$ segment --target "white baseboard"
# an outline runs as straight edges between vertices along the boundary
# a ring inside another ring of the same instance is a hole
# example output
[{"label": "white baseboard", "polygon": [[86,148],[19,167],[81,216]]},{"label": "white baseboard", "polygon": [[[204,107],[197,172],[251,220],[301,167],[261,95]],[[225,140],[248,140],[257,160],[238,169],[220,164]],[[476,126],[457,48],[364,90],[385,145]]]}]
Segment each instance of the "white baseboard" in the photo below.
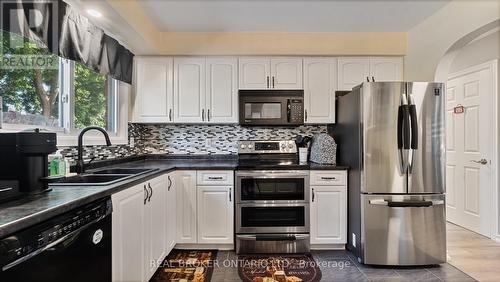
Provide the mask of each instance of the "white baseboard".
[{"label": "white baseboard", "polygon": [[234,250],[234,244],[199,244],[193,243],[191,244],[183,243],[181,244],[177,244],[176,243],[175,248],[180,249],[185,249],[204,250],[212,249],[223,250]]},{"label": "white baseboard", "polygon": [[310,247],[311,250],[345,250],[345,244],[311,244]]}]

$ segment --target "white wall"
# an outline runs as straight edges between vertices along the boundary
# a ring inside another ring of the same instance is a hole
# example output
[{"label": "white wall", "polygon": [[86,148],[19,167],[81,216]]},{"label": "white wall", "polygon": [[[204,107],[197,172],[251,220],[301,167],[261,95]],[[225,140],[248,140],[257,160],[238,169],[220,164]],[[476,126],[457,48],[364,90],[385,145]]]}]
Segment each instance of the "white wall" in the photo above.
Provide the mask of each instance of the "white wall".
[{"label": "white wall", "polygon": [[496,31],[476,40],[465,46],[459,50],[450,67],[450,74],[467,68],[476,65],[500,58],[500,31],[498,30]]},{"label": "white wall", "polygon": [[[431,16],[413,28],[408,33],[408,50],[405,59],[405,80],[414,81],[434,81],[437,67],[441,60],[450,49],[458,42],[471,33],[489,24],[499,25],[494,22],[500,19],[500,1],[494,0],[455,0],[446,5]],[[446,76],[440,78],[441,82],[446,80]]]}]

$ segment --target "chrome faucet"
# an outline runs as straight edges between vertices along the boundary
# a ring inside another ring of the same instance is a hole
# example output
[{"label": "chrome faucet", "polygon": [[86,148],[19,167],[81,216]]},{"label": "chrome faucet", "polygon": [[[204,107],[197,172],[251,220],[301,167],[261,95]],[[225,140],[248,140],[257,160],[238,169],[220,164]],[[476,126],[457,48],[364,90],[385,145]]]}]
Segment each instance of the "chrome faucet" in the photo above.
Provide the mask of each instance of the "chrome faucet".
[{"label": "chrome faucet", "polygon": [[76,166],[76,172],[80,174],[85,172],[85,165],[83,159],[83,136],[87,131],[92,130],[97,130],[103,133],[104,137],[105,137],[106,143],[107,146],[111,146],[111,144],[108,133],[103,128],[94,126],[90,126],[83,129],[81,131],[78,137],[78,158]]}]

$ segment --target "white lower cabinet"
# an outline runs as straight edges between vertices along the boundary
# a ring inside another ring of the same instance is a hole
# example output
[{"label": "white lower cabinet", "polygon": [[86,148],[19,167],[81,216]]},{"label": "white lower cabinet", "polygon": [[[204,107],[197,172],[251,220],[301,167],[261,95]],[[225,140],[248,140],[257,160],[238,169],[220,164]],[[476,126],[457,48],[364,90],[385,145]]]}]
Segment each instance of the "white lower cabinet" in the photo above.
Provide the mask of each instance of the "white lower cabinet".
[{"label": "white lower cabinet", "polygon": [[167,175],[167,179],[166,204],[166,223],[167,227],[166,244],[167,249],[166,251],[167,255],[175,247],[177,234],[177,199],[177,172],[172,172]]},{"label": "white lower cabinet", "polygon": [[176,192],[177,198],[177,243],[196,243],[197,230],[196,215],[196,171],[178,171],[177,174]]},{"label": "white lower cabinet", "polygon": [[198,243],[232,244],[234,231],[233,228],[233,219],[234,215],[233,200],[234,199],[232,186],[198,186],[197,189],[198,239]]},{"label": "white lower cabinet", "polygon": [[154,179],[112,195],[113,208],[112,221],[112,249],[113,281],[148,281],[156,270],[156,265],[153,261],[160,263],[166,257],[167,251],[165,238],[167,234],[166,207],[164,201],[166,197],[166,180],[165,176],[161,176]]},{"label": "white lower cabinet", "polygon": [[345,184],[339,185],[326,184],[321,182],[314,182],[317,173],[323,176],[321,178],[338,178],[339,174],[345,175],[347,171],[332,171],[329,177],[327,171],[311,171],[311,179],[310,226],[311,248],[315,245],[330,245],[345,244],[347,241],[347,187]]},{"label": "white lower cabinet", "polygon": [[177,243],[192,244],[233,244],[233,229],[234,209],[233,204],[234,200],[233,171],[179,171],[177,177]]}]

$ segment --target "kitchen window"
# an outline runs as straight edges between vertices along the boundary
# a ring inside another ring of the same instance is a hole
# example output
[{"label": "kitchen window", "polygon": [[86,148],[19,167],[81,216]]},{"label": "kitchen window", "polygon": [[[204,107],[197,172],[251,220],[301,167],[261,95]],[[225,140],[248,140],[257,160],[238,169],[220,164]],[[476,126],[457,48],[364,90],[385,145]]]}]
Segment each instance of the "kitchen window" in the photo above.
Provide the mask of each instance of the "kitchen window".
[{"label": "kitchen window", "polygon": [[[58,57],[19,36],[24,41],[23,48],[9,48],[9,42],[2,37],[2,56],[19,55],[41,55],[53,58],[56,63],[54,67],[46,69],[14,69],[3,66],[0,70],[0,95],[3,101],[3,119],[2,130],[14,131],[38,127],[58,133],[58,145],[76,145],[76,137],[81,129],[88,126],[100,126],[107,130],[114,144],[125,144],[127,139],[127,92],[119,96],[119,92],[128,91],[128,87],[122,83],[106,75],[101,74],[79,63],[64,59]],[[85,144],[98,144],[102,143],[102,137],[89,135]]]}]

